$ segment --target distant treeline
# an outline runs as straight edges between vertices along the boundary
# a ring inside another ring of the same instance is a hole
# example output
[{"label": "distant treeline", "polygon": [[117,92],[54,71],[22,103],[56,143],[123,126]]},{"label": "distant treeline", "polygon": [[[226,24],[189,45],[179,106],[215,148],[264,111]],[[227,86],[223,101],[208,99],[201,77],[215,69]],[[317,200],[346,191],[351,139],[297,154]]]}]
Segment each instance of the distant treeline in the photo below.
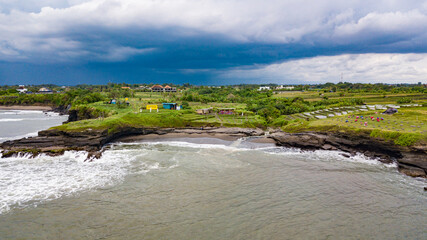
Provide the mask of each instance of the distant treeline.
[{"label": "distant treeline", "polygon": [[66,106],[70,104],[86,104],[105,100],[102,94],[98,92],[93,92],[89,90],[78,89],[74,89],[62,93],[54,94],[21,94],[4,96],[0,97],[0,105],[41,105],[62,106]]},{"label": "distant treeline", "polygon": [[363,99],[357,98],[321,99],[323,100],[309,102],[300,97],[288,98],[272,98],[273,94],[272,91],[259,91],[255,89],[247,88],[239,89],[231,87],[217,88],[204,88],[192,88],[184,93],[180,100],[186,102],[198,102],[207,103],[211,102],[246,103],[247,105],[247,110],[262,116],[268,121],[266,122],[272,121],[281,115],[287,115],[291,114],[317,110],[326,108],[330,106],[334,107],[360,105],[363,104]]},{"label": "distant treeline", "polygon": [[[199,102],[205,104],[214,102],[229,103],[241,103],[246,105],[246,110],[262,116],[268,122],[272,122],[280,116],[334,107],[360,105],[364,103],[363,99],[357,97],[351,98],[359,93],[366,92],[385,96],[390,93],[427,93],[426,85],[410,84],[395,85],[381,84],[326,83],[314,85],[295,85],[292,91],[309,91],[319,96],[318,101],[307,101],[300,97],[276,97],[278,90],[260,90],[258,85],[208,86],[193,86],[189,84],[179,85],[170,84],[180,90],[175,93],[152,93],[164,96],[156,100],[161,102],[172,101],[182,103],[184,108],[188,108],[188,102]],[[48,94],[19,94],[16,90],[19,86],[0,86],[0,105],[39,105],[66,106],[70,104],[75,106],[114,99],[135,97],[135,93],[142,91],[149,91],[148,85],[132,84],[121,84],[112,83],[105,85],[80,85],[68,87],[52,85],[24,86],[29,90],[36,92],[42,87],[49,88],[54,93]],[[413,100],[409,98],[400,98],[397,103],[408,103]],[[336,98],[330,99],[323,93],[336,92]],[[271,89],[276,85],[270,85]]]},{"label": "distant treeline", "polygon": [[[267,86],[271,88],[271,90],[278,91],[309,91],[307,90],[327,91],[338,92],[336,91],[359,92],[426,92],[426,85],[420,83],[416,84],[389,84],[379,83],[375,84],[365,83],[358,83],[341,82],[337,83],[311,84],[290,85],[284,84],[284,86],[292,86],[294,89],[274,89],[280,85],[276,84],[243,84],[235,85],[213,86],[198,86],[187,83],[179,85],[179,84],[168,83],[162,85],[168,85],[182,90],[185,89],[200,89],[203,91],[209,91],[205,89],[227,88],[242,89],[257,89],[262,86]],[[64,91],[67,89],[79,89],[103,92],[108,92],[117,89],[122,89],[123,87],[138,91],[149,91],[149,88],[155,84],[138,84],[116,83],[109,83],[105,85],[90,85],[84,84],[72,86],[60,86],[52,84],[36,85],[26,85],[25,87],[28,91],[37,92],[41,87],[45,87],[55,91]],[[17,92],[12,90],[19,88],[19,85],[2,85],[0,88],[0,95],[4,95]]]}]

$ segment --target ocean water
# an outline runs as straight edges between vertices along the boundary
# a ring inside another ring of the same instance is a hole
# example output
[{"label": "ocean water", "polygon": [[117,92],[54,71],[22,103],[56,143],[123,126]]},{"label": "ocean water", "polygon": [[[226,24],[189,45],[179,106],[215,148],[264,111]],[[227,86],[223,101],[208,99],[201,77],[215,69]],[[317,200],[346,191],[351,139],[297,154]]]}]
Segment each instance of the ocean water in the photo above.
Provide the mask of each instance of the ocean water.
[{"label": "ocean water", "polygon": [[68,116],[64,115],[60,116],[58,113],[50,112],[37,111],[23,110],[0,110],[0,143],[8,140],[17,139],[25,137],[36,136],[38,131],[46,129],[50,127],[60,125],[67,120]]},{"label": "ocean water", "polygon": [[251,142],[251,138],[228,141],[212,138],[176,138],[172,139],[155,139],[130,143],[113,143],[104,153],[101,159],[90,162],[85,161],[87,153],[70,151],[59,157],[40,156],[35,158],[24,156],[0,159],[0,239],[427,239],[427,196],[423,188],[427,183],[425,179],[411,178],[398,173],[395,164],[386,165],[360,155],[348,158],[335,151],[320,151],[308,152]]}]

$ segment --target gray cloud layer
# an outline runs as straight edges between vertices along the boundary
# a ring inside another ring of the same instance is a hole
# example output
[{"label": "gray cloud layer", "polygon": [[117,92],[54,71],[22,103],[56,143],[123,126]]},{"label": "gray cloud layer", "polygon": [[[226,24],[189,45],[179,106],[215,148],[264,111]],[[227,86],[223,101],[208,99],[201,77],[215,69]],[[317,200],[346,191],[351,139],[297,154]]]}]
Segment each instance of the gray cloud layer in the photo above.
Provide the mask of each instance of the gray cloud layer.
[{"label": "gray cloud layer", "polygon": [[[45,63],[60,62],[123,62],[138,56],[161,54],[171,49],[184,48],[184,51],[198,53],[190,47],[204,40],[207,47],[212,40],[213,52],[217,43],[215,39],[239,46],[285,46],[292,50],[296,45],[304,49],[291,58],[320,55],[330,55],[345,53],[423,53],[427,52],[427,0],[417,0],[396,1],[382,0],[373,1],[353,0],[330,0],[326,1],[308,0],[175,0],[13,0],[1,0],[0,5],[0,61],[9,62]],[[271,56],[267,61],[256,57],[261,54],[249,48],[243,51],[255,59],[249,65],[261,62],[272,62]],[[190,61],[188,56],[181,54],[180,58]],[[216,68],[214,64],[207,68]]]},{"label": "gray cloud layer", "polygon": [[368,83],[409,83],[426,82],[427,70],[427,54],[345,54],[347,55],[329,56],[324,56],[297,60],[263,66],[256,69],[237,69],[220,73],[218,77],[226,82],[232,79],[254,79],[254,81],[261,78],[268,80],[267,82],[283,84],[304,82],[309,83],[335,82],[346,81]]}]

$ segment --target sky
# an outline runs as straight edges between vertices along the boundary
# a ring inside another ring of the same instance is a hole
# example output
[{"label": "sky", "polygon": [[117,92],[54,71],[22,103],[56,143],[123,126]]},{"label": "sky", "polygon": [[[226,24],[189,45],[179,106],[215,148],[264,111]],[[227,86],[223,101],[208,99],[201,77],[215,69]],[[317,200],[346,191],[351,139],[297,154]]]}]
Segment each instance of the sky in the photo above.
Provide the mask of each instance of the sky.
[{"label": "sky", "polygon": [[51,83],[61,85],[121,83],[189,83],[197,85],[258,84],[268,83],[285,84],[312,84],[338,81],[369,83],[427,83],[427,0],[272,0],[0,0],[0,85],[25,84],[44,84]]}]

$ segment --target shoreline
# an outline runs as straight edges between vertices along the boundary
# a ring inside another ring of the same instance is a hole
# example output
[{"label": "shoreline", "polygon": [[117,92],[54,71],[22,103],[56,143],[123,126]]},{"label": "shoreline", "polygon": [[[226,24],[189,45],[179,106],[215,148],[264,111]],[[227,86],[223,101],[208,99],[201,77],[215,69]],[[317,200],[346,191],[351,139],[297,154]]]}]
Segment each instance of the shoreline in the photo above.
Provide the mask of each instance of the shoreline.
[{"label": "shoreline", "polygon": [[89,152],[87,160],[92,161],[101,157],[106,145],[110,143],[121,142],[130,142],[170,138],[216,138],[224,140],[233,141],[243,137],[250,137],[254,142],[275,144],[277,146],[296,148],[304,150],[335,150],[342,151],[344,156],[349,157],[358,153],[385,163],[396,162],[401,173],[414,177],[427,177],[427,146],[423,145],[408,147],[398,146],[391,142],[360,134],[349,135],[344,133],[311,132],[289,133],[278,130],[267,132],[261,129],[216,127],[198,128],[147,128],[124,127],[110,134],[108,129],[102,130],[89,129],[82,131],[70,132],[53,129],[40,131],[37,137],[26,138],[0,143],[3,158],[14,156],[20,153],[29,153],[35,156],[42,153],[52,156],[58,156],[69,150],[79,150]]},{"label": "shoreline", "polygon": [[53,107],[47,106],[32,106],[16,105],[12,105],[10,106],[0,106],[0,110],[26,110],[43,111],[52,111],[53,109]]},{"label": "shoreline", "polygon": [[[154,134],[127,136],[119,138],[109,143],[114,143],[121,142],[128,143],[141,141],[152,140],[177,139],[186,138],[211,138],[218,139],[226,141],[235,141],[243,137],[247,136],[243,134],[236,134],[232,135],[219,133],[175,133],[167,133],[162,135]],[[258,143],[268,143],[275,144],[276,142],[271,138],[264,136],[256,137],[248,140],[249,142]]]}]

